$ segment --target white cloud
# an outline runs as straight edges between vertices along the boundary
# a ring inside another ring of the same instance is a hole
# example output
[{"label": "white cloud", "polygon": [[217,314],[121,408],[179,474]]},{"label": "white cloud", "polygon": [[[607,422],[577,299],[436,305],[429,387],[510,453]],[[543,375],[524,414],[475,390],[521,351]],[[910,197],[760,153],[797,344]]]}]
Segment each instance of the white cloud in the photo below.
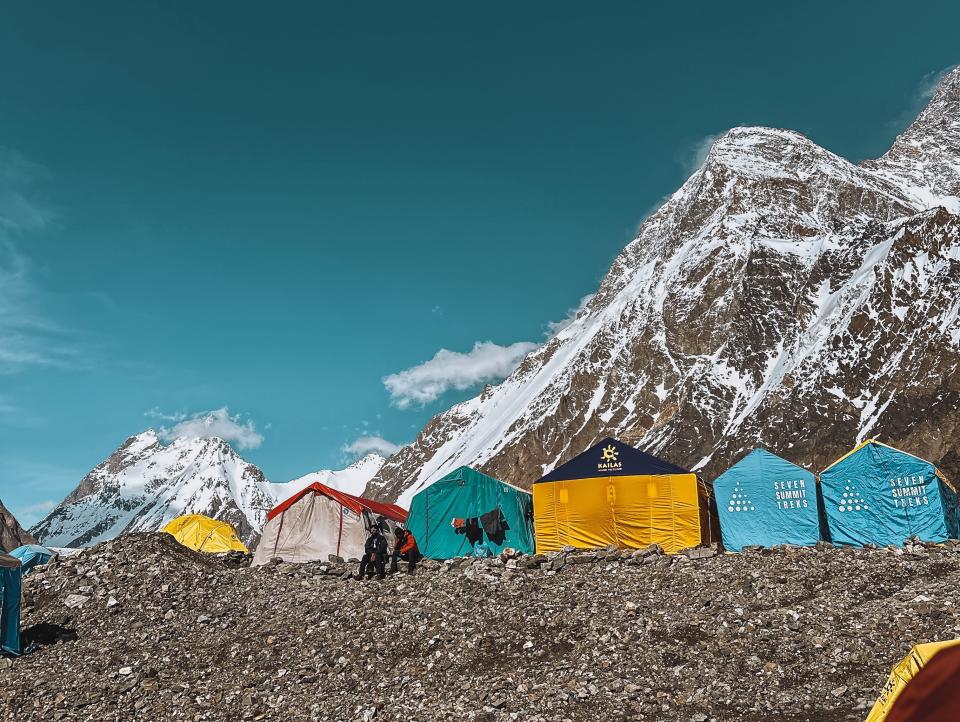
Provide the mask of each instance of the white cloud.
[{"label": "white cloud", "polygon": [[391,456],[402,447],[379,436],[366,435],[358,438],[349,444],[342,447],[342,451],[346,454],[357,457],[361,457],[371,453],[376,453],[382,456],[387,457]]},{"label": "white cloud", "polygon": [[14,516],[22,527],[27,528],[31,527],[49,514],[58,504],[52,500],[45,500],[26,506],[10,509]]},{"label": "white cloud", "polygon": [[49,176],[48,172],[40,165],[28,161],[12,149],[0,148],[0,230],[17,233],[41,229],[49,224],[53,219],[54,215],[48,207],[35,198],[34,183]]},{"label": "white cloud", "polygon": [[551,321],[547,323],[547,328],[546,335],[550,338],[554,337],[561,331],[570,326],[575,320],[577,316],[588,304],[595,294],[589,294],[582,297],[577,306],[568,310],[566,317],[558,321]]},{"label": "white cloud", "polygon": [[171,414],[165,413],[158,407],[154,407],[143,414],[147,417],[170,422],[179,422],[188,418],[187,414],[183,412],[176,412]]},{"label": "white cloud", "polygon": [[258,432],[252,419],[244,420],[240,414],[231,415],[227,407],[188,416],[184,415],[165,416],[156,409],[149,410],[146,415],[178,422],[170,427],[161,427],[157,433],[161,439],[168,442],[181,437],[195,438],[218,437],[234,445],[241,450],[258,448],[264,440],[262,435]]},{"label": "white cloud", "polygon": [[0,374],[14,373],[30,366],[60,366],[77,363],[79,359],[75,349],[67,341],[68,334],[51,322],[42,311],[42,292],[32,282],[29,261],[19,248],[20,239],[24,234],[42,229],[50,224],[53,214],[42,204],[32,199],[31,185],[46,174],[41,167],[26,161],[17,153],[0,147]]},{"label": "white cloud", "polygon": [[960,66],[953,65],[945,68],[939,71],[928,73],[922,79],[917,92],[917,101],[921,103],[926,104],[932,97],[937,87],[944,77],[955,69]]},{"label": "white cloud", "polygon": [[405,409],[414,404],[422,405],[435,400],[449,390],[465,390],[481,383],[500,380],[509,375],[526,355],[537,348],[538,344],[527,342],[517,342],[506,347],[488,341],[476,343],[471,351],[464,353],[442,349],[437,352],[432,359],[405,370],[387,376],[382,380],[397,408]]},{"label": "white cloud", "polygon": [[683,167],[688,174],[692,174],[701,167],[708,155],[713,144],[723,133],[718,133],[705,136],[696,141],[684,154],[682,160]]}]

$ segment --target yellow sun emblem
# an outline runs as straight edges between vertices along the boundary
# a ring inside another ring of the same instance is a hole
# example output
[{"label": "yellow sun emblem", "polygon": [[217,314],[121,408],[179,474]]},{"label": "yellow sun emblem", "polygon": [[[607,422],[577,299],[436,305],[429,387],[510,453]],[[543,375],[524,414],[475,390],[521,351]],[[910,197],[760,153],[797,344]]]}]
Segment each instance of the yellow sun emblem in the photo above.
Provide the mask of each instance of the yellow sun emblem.
[{"label": "yellow sun emblem", "polygon": [[612,445],[608,445],[602,449],[602,457],[604,461],[611,462],[615,462],[618,457],[618,453],[616,449]]}]

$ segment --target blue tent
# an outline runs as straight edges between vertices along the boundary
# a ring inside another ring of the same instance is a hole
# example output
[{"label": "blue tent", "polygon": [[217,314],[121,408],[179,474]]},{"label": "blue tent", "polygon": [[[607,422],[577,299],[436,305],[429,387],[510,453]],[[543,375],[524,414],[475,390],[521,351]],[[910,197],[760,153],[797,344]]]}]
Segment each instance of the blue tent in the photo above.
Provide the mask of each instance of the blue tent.
[{"label": "blue tent", "polygon": [[722,537],[725,548],[732,551],[741,551],[743,547],[756,545],[768,547],[784,544],[807,546],[816,544],[821,538],[816,482],[814,474],[763,449],[756,449],[725,472],[712,483],[720,520]]},{"label": "blue tent", "polygon": [[933,464],[910,454],[873,440],[868,440],[828,467],[820,476],[821,490],[830,533],[834,543],[855,546],[870,544],[881,546],[902,545],[907,538],[918,537],[924,541],[941,542],[958,536],[957,493]]},{"label": "blue tent", "polygon": [[14,654],[20,654],[20,639],[19,634],[21,595],[21,565],[19,560],[11,556],[0,553],[0,650]]},{"label": "blue tent", "polygon": [[36,566],[41,565],[45,565],[53,557],[53,552],[48,548],[38,545],[29,544],[18,547],[10,552],[11,556],[15,557],[21,561],[22,569],[22,574],[25,575]]},{"label": "blue tent", "polygon": [[413,496],[406,527],[412,532],[423,556],[435,559],[445,559],[476,554],[496,554],[508,546],[528,555],[534,552],[532,513],[532,498],[530,493],[468,467],[459,467]]}]

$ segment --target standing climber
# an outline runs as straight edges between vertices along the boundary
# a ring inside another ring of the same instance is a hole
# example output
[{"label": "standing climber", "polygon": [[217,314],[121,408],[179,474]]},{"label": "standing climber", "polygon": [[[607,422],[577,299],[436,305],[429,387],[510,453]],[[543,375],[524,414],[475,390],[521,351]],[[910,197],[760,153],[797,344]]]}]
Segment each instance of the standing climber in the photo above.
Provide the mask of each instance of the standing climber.
[{"label": "standing climber", "polygon": [[360,563],[358,579],[372,579],[375,569],[378,579],[382,580],[385,576],[385,569],[388,553],[388,546],[379,524],[373,524],[370,530],[370,534],[365,543],[365,552]]},{"label": "standing climber", "polygon": [[397,526],[394,531],[395,540],[390,573],[395,575],[398,571],[398,561],[401,559],[408,562],[408,573],[413,574],[417,563],[421,557],[414,535],[410,531]]}]

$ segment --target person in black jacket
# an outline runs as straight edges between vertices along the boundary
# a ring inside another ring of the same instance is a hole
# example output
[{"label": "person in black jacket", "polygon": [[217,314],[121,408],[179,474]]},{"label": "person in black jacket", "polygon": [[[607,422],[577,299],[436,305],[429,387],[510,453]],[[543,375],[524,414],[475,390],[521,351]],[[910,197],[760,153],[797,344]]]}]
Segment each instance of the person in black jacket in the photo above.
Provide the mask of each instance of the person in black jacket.
[{"label": "person in black jacket", "polygon": [[365,544],[365,552],[360,563],[358,579],[372,579],[375,569],[378,579],[383,580],[385,576],[385,567],[388,555],[388,546],[379,524],[374,524],[370,530],[370,534]]}]

